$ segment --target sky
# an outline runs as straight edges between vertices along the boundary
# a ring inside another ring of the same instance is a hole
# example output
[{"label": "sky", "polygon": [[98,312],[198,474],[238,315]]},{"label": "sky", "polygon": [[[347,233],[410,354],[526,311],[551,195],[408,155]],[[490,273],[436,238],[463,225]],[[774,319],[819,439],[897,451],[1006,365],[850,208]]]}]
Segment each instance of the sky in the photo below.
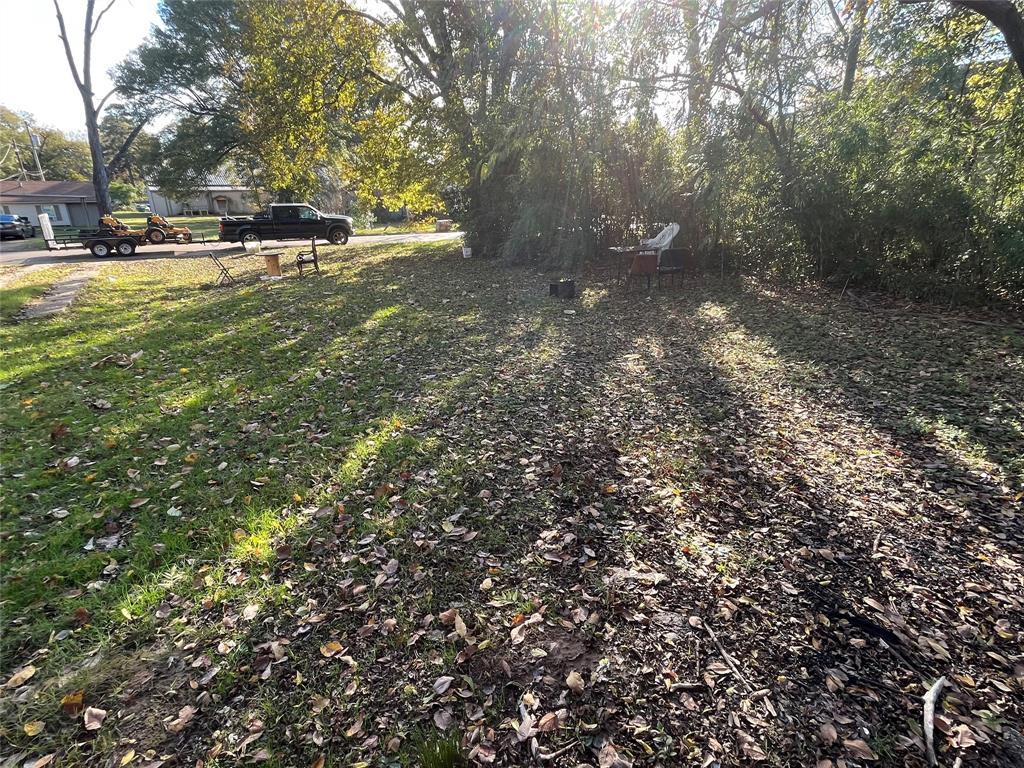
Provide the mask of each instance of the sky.
[{"label": "sky", "polygon": [[[30,112],[38,123],[84,138],[85,130],[82,102],[67,63],[52,0],[0,0],[3,22],[3,38],[0,42],[0,104],[17,112]],[[93,87],[97,101],[113,87],[106,73],[142,41],[157,18],[158,0],[117,0],[103,18],[93,43]],[[60,0],[73,50],[80,64],[85,7],[85,0]],[[107,0],[96,0],[96,13],[106,5]]]}]

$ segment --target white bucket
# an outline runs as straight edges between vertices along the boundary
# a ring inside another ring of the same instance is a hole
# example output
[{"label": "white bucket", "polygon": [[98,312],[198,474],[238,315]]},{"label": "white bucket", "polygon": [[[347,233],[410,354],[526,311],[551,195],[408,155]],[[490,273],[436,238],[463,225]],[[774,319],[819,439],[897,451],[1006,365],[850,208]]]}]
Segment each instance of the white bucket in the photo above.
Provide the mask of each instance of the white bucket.
[{"label": "white bucket", "polygon": [[463,257],[467,259],[472,257],[472,249],[463,245],[462,250]]}]

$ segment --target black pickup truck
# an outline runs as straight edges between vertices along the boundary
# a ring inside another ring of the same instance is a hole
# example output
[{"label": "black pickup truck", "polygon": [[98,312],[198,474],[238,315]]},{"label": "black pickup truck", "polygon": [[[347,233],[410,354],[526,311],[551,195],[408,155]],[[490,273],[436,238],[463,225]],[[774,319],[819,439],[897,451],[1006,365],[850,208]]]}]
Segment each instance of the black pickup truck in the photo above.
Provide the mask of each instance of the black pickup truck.
[{"label": "black pickup truck", "polygon": [[336,215],[325,215],[309,205],[284,203],[286,204],[271,204],[266,212],[249,217],[224,217],[219,220],[219,240],[231,242],[258,242],[264,239],[300,239],[323,238],[334,244],[346,244],[353,231],[353,221],[351,217]]}]

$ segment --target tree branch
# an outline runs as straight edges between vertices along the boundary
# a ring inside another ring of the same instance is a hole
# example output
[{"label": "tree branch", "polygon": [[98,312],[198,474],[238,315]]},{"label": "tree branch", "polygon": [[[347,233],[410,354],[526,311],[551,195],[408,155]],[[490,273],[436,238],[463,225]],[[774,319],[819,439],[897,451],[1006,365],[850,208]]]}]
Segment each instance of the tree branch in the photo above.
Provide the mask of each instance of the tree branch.
[{"label": "tree branch", "polygon": [[132,129],[122,143],[120,147],[107,165],[107,173],[111,176],[119,170],[124,165],[131,147],[137,137],[149,120],[147,117],[139,121]]},{"label": "tree branch", "polygon": [[58,0],[53,0],[60,29],[60,38],[63,44],[66,56],[76,85],[80,92],[84,92],[84,85],[79,75],[78,69],[73,56],[68,38],[64,18]]}]

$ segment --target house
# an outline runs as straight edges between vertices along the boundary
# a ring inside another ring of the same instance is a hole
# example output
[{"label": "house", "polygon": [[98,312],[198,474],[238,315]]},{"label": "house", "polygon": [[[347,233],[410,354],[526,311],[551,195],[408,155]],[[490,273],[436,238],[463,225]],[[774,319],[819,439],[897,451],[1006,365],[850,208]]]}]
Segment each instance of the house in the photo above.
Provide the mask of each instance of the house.
[{"label": "house", "polygon": [[48,213],[52,225],[57,226],[95,227],[100,216],[92,184],[88,182],[70,181],[51,181],[7,180],[0,182],[0,209],[3,213],[28,217],[34,226],[39,226],[38,216],[42,213]]},{"label": "house", "polygon": [[193,197],[185,200],[179,200],[163,195],[157,186],[147,186],[150,209],[153,213],[165,216],[194,215],[225,215],[257,212],[261,207],[258,192],[250,186],[235,184],[228,177],[213,174]]}]

